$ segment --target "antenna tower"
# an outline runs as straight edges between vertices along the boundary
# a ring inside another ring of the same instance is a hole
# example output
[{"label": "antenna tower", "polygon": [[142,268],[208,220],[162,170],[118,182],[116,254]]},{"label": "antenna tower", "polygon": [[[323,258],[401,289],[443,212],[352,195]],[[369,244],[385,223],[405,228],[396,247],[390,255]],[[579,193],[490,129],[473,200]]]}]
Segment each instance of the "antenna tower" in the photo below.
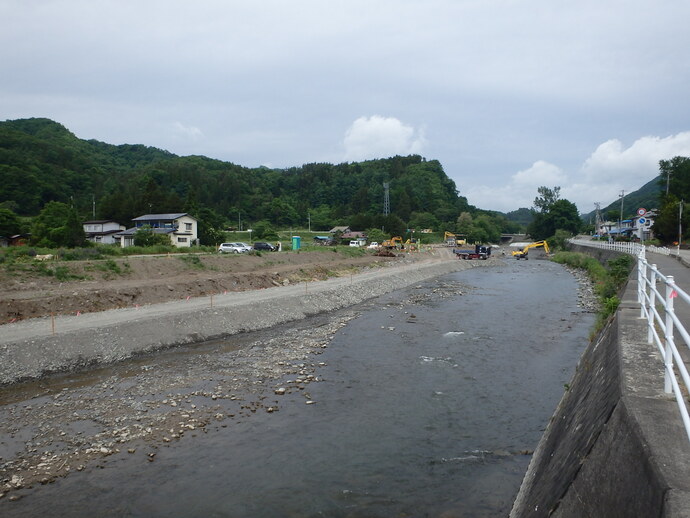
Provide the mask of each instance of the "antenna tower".
[{"label": "antenna tower", "polygon": [[390,209],[389,188],[389,182],[385,182],[383,183],[384,191],[384,201],[383,212],[384,216],[388,216],[390,213]]}]

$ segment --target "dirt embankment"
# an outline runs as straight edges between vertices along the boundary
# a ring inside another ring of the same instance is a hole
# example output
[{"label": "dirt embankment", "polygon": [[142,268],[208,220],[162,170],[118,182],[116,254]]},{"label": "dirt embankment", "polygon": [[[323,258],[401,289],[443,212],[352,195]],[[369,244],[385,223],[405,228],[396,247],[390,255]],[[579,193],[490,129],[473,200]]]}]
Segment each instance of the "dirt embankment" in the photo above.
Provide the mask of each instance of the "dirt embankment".
[{"label": "dirt embankment", "polygon": [[423,259],[427,254],[410,254],[403,257],[379,257],[370,252],[360,255],[329,249],[322,251],[266,253],[261,255],[225,255],[209,254],[201,255],[183,254],[164,256],[134,257],[88,261],[66,261],[54,260],[22,265],[0,271],[0,325],[25,319],[50,315],[75,314],[164,302],[212,294],[260,289],[297,282],[325,279],[329,277],[348,275],[365,267],[380,266],[392,261]]}]

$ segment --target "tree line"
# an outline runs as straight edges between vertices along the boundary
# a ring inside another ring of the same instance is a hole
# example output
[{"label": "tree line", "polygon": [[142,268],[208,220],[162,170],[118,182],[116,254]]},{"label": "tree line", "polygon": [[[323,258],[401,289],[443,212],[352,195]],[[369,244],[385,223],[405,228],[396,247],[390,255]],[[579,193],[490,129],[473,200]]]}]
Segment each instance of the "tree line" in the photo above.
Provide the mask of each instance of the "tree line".
[{"label": "tree line", "polygon": [[[65,230],[76,222],[93,219],[112,220],[128,226],[133,218],[148,213],[186,212],[198,218],[201,242],[210,244],[218,241],[224,229],[258,227],[326,229],[345,224],[356,230],[378,228],[390,235],[404,235],[409,230],[431,228],[437,231],[468,231],[484,242],[504,232],[518,232],[521,227],[501,214],[471,206],[446,174],[440,162],[415,155],[340,164],[314,163],[284,169],[250,168],[202,156],[181,157],[160,149],[138,145],[113,145],[93,140],[80,140],[62,125],[49,119],[34,118],[0,122],[0,236],[16,233],[23,227],[31,232],[35,243],[64,245],[67,238],[74,242],[75,229]],[[390,215],[384,215],[384,182],[389,184]],[[46,229],[50,221],[55,228]]]}]

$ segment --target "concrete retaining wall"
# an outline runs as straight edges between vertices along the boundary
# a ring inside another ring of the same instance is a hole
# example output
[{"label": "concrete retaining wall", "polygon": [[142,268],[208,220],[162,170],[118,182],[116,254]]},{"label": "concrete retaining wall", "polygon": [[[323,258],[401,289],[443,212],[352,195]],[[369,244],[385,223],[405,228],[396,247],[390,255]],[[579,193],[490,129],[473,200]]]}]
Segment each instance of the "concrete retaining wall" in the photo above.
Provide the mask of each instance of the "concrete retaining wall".
[{"label": "concrete retaining wall", "polygon": [[684,429],[675,400],[663,392],[663,371],[660,356],[653,345],[647,345],[645,321],[639,318],[639,307],[636,301],[637,281],[630,281],[623,297],[623,301],[614,319],[583,354],[569,388],[562,399],[536,450],[513,507],[510,517],[690,517],[690,443]]}]

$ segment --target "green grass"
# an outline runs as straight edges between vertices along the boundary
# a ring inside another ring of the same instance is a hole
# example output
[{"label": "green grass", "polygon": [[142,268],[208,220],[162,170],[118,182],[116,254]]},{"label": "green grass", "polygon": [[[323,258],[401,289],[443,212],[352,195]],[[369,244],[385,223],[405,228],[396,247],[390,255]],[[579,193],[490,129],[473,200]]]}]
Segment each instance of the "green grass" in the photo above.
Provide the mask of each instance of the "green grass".
[{"label": "green grass", "polygon": [[616,311],[620,303],[618,295],[628,278],[635,261],[634,257],[624,254],[608,261],[606,267],[594,258],[582,253],[572,252],[558,252],[551,258],[555,262],[586,270],[594,285],[594,290],[600,302],[600,308],[595,326],[595,333],[599,332],[604,326],[608,320]]},{"label": "green grass", "polygon": [[188,255],[181,255],[177,256],[179,260],[186,264],[188,267],[202,270],[206,268],[206,267],[198,255],[186,254]]}]

